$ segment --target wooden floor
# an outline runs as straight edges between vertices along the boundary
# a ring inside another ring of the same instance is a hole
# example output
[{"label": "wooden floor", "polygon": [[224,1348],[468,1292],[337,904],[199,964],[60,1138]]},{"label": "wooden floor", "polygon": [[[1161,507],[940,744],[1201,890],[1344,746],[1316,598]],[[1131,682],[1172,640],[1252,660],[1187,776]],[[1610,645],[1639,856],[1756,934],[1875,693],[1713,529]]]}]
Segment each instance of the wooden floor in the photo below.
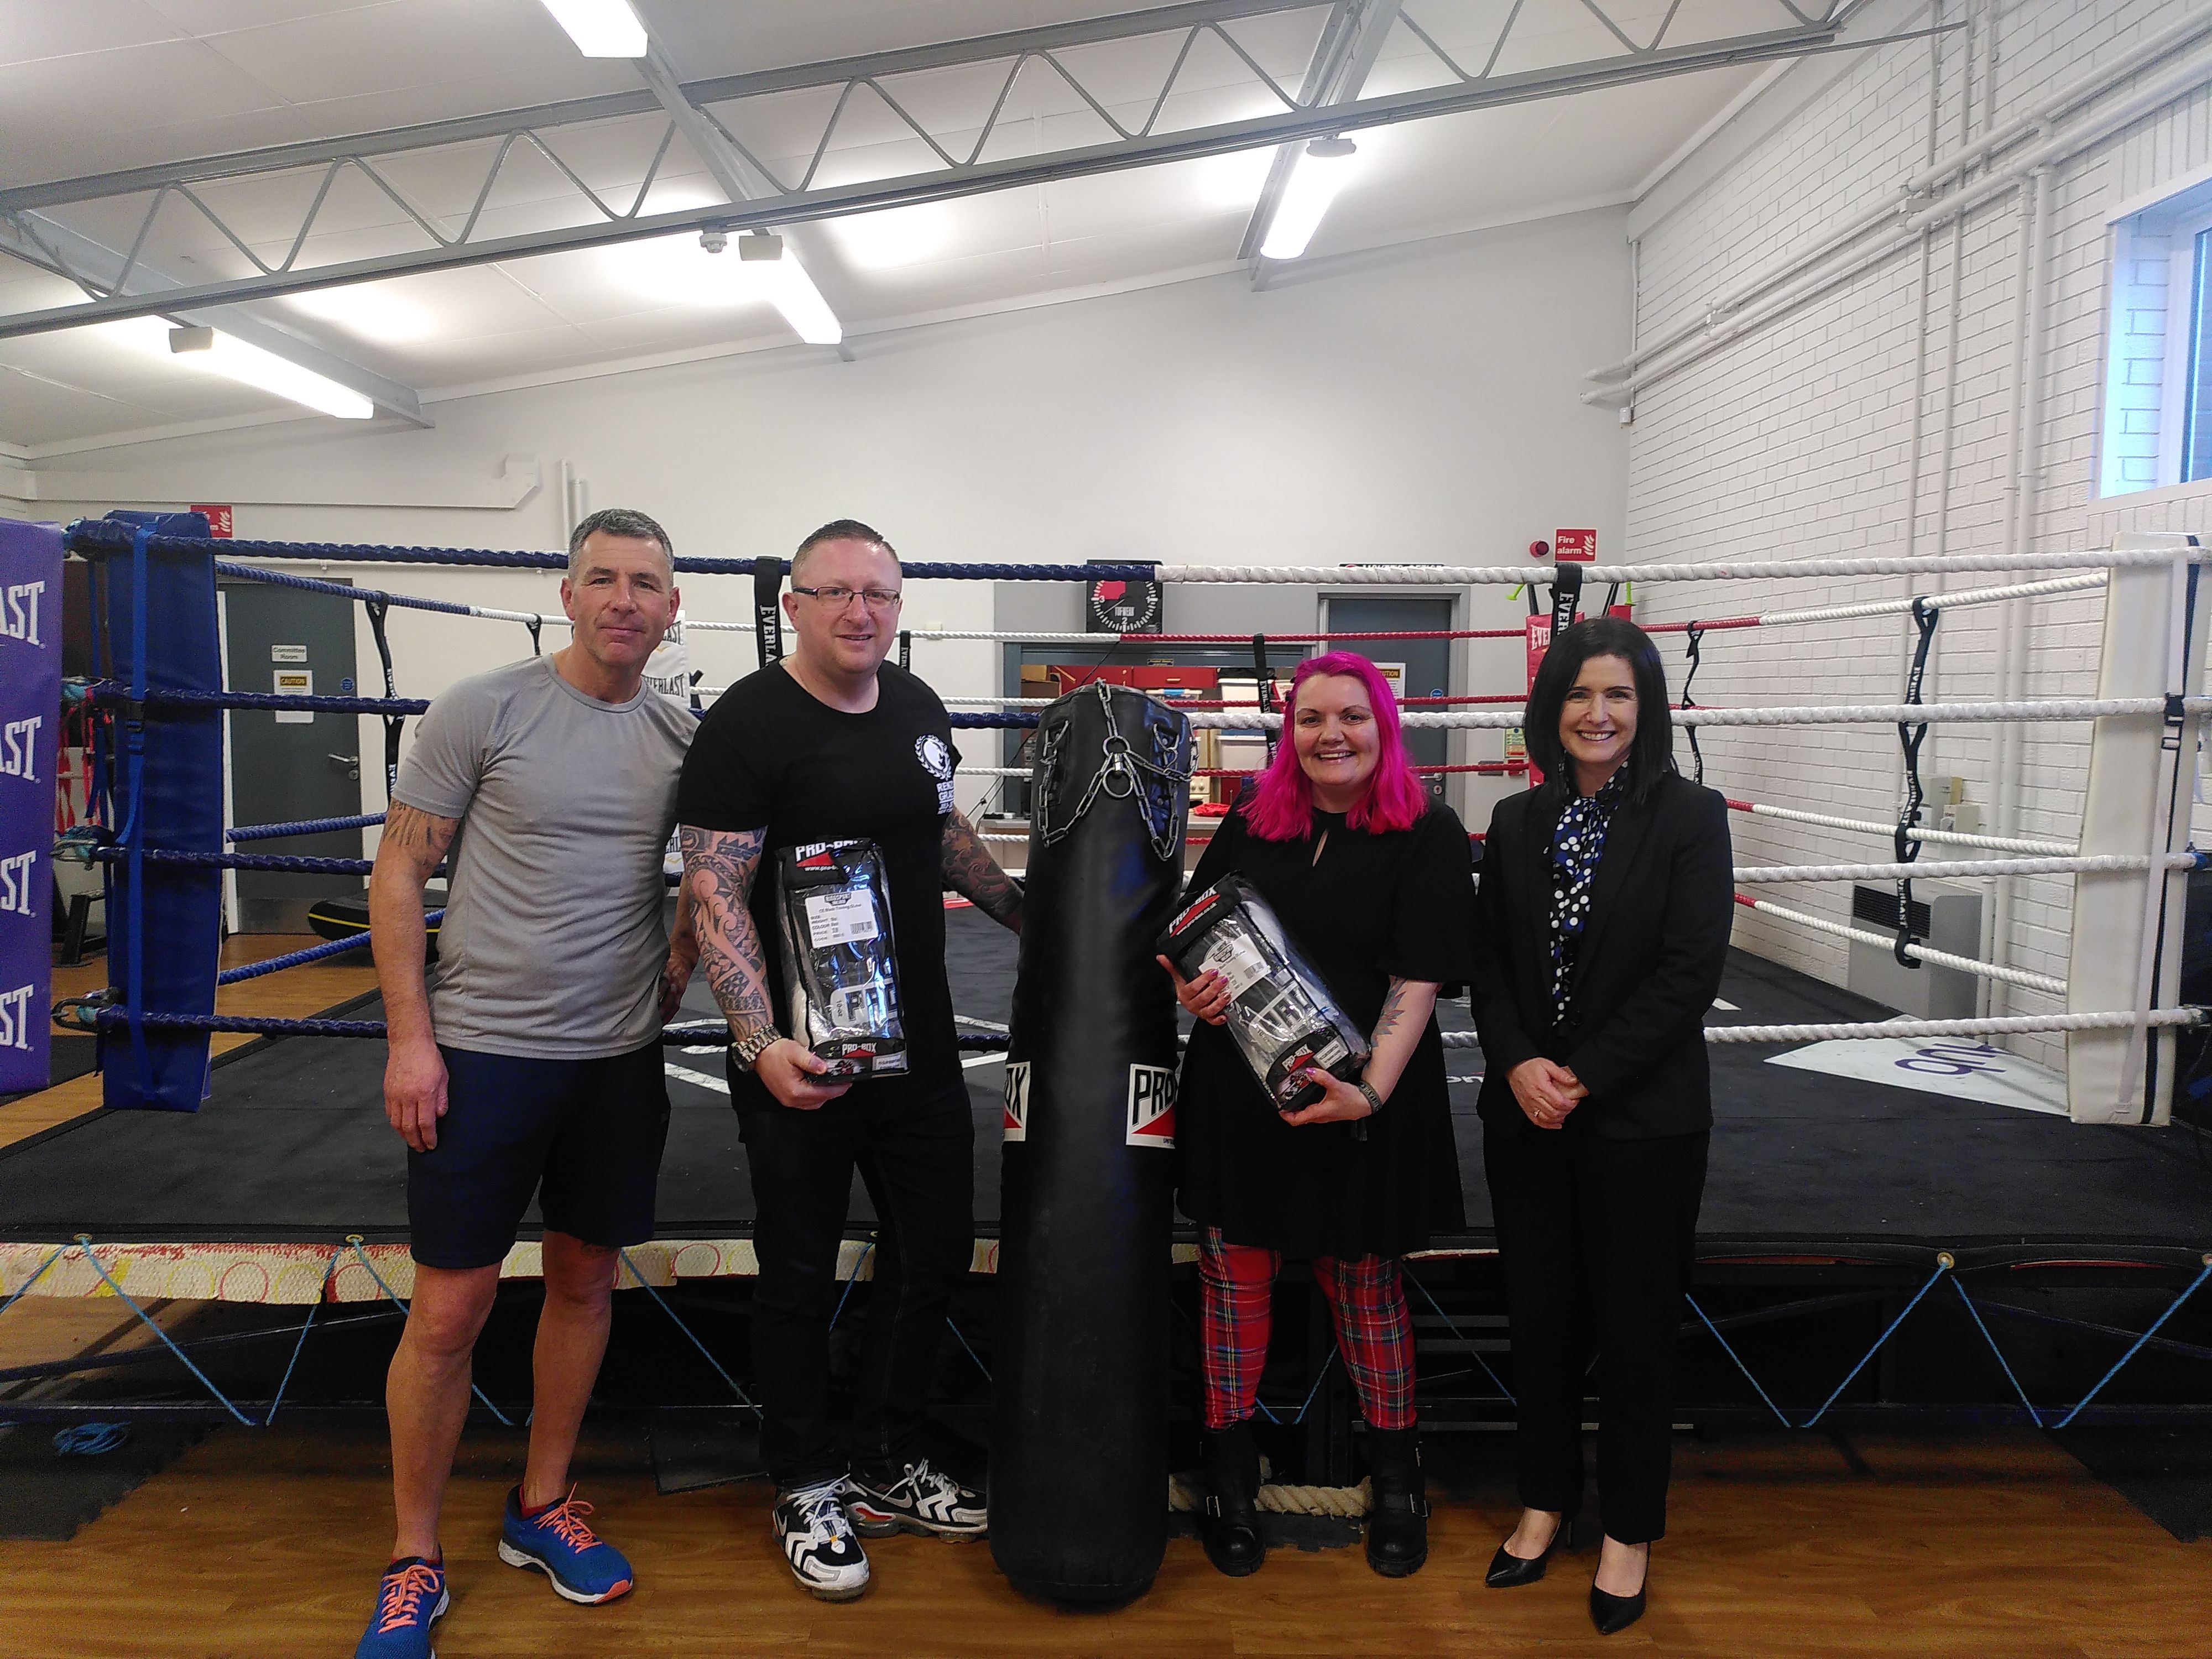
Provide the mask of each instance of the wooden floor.
[{"label": "wooden floor", "polygon": [[[1480,1477],[1437,1498],[1428,1568],[1405,1582],[1375,1577],[1357,1550],[1276,1553],[1255,1577],[1231,1581],[1212,1571],[1194,1541],[1175,1540],[1154,1591],[1117,1613],[1070,1614],[1024,1601],[997,1575],[987,1547],[901,1538],[871,1544],[877,1583],[861,1602],[830,1607],[794,1589],[768,1535],[769,1492],[757,1483],[658,1497],[641,1430],[612,1424],[590,1430],[578,1473],[599,1526],[630,1554],[641,1577],[635,1594],[605,1608],[573,1607],[494,1555],[502,1494],[520,1465],[520,1437],[508,1431],[471,1431],[449,1501],[445,1537],[455,1602],[436,1639],[446,1659],[477,1656],[1028,1655],[1604,1655],[1820,1656],[1926,1655],[1973,1659],[2203,1659],[2212,1655],[2212,1540],[2180,1544],[2044,1437],[2024,1431],[1842,1437],[1747,1434],[1679,1443],[1671,1534],[1656,1551],[1650,1614],[1631,1632],[1601,1642],[1586,1620],[1589,1554],[1558,1559],[1546,1582],[1516,1592],[1487,1591],[1480,1576],[1513,1511],[1504,1475]],[[387,1473],[381,1436],[369,1428],[220,1430],[64,1543],[0,1540],[0,1656],[343,1655],[360,1633],[390,1537]],[[110,1300],[60,1303],[30,1297],[0,1318],[0,1364],[150,1339]],[[307,1013],[368,988],[367,969],[313,967],[235,987],[222,1005],[246,1013]],[[0,1108],[0,1144],[98,1103],[96,1079]],[[296,947],[296,939],[234,940],[227,962]],[[193,1304],[157,1309],[165,1323],[190,1315]]]},{"label": "wooden floor", "polygon": [[[502,1566],[493,1553],[503,1491],[520,1463],[520,1437],[507,1431],[471,1435],[447,1509],[445,1544],[455,1601],[436,1638],[442,1656],[1006,1655],[1546,1655],[1955,1656],[1957,1659],[2170,1659],[2212,1652],[2212,1541],[2180,1545],[2043,1439],[2022,1430],[1931,1439],[1753,1437],[1680,1449],[1671,1534],[1656,1551],[1650,1614],[1628,1633],[1600,1641],[1583,1606],[1592,1555],[1560,1558],[1542,1583],[1514,1591],[1486,1590],[1480,1575],[1510,1515],[1506,1484],[1437,1505],[1429,1566],[1408,1581],[1374,1577],[1357,1549],[1277,1553],[1249,1579],[1218,1576],[1192,1540],[1175,1540],[1151,1595],[1115,1613],[1069,1613],[1024,1601],[996,1573],[987,1546],[901,1537],[869,1545],[876,1584],[860,1602],[827,1607],[795,1590],[768,1534],[768,1492],[755,1483],[658,1498],[635,1431],[592,1434],[579,1473],[599,1526],[632,1557],[640,1588],[623,1601],[592,1609],[558,1601],[539,1577]],[[64,1544],[0,1541],[0,1654],[103,1656],[344,1654],[364,1623],[390,1528],[382,1445],[372,1431],[283,1428],[218,1432]]]}]

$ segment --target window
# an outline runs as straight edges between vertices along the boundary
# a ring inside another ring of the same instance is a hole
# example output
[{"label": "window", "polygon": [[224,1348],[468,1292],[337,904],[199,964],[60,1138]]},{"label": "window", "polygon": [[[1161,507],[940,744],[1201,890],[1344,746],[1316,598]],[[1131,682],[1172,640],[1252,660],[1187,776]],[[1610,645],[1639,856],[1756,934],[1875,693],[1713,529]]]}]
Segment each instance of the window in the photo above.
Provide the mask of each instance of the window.
[{"label": "window", "polygon": [[2196,180],[2150,203],[2135,202],[2113,215],[2110,320],[2098,493],[2104,496],[2212,478],[2212,179]]}]

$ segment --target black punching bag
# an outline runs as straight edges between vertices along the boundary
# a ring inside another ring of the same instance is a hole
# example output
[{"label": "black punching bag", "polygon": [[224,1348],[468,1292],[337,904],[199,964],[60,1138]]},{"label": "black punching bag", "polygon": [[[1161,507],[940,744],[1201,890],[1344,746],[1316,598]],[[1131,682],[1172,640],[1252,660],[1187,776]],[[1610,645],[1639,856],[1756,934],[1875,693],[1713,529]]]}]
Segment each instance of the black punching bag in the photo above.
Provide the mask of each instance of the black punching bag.
[{"label": "black punching bag", "polygon": [[1171,983],[1155,962],[1153,941],[1172,915],[1181,882],[1191,738],[1185,718],[1134,691],[1094,683],[1054,702],[1038,726],[1021,951],[1008,1057],[989,1494],[991,1547],[997,1565],[1019,1590],[1058,1602],[1093,1605],[1124,1603],[1149,1589],[1164,1556],[1168,1520],[1165,1332],[1169,1292],[1176,1020]]}]

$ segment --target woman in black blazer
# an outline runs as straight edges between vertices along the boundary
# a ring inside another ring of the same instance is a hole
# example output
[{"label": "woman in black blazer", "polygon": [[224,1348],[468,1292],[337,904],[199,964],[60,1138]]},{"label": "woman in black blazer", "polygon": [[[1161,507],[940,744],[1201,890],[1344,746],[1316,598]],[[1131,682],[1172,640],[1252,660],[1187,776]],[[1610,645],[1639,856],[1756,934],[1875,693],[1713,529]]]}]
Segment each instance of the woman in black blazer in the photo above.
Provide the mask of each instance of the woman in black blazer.
[{"label": "woman in black blazer", "polygon": [[1529,757],[1547,781],[1496,806],[1480,868],[1474,1009],[1486,1070],[1480,1099],[1487,1179],[1503,1261],[1520,1414],[1516,1450],[1522,1518],[1492,1561],[1486,1582],[1503,1588],[1536,1581],[1581,1502],[1583,1377],[1594,1346],[1600,1421],[1597,1472],[1604,1540],[1589,1605],[1601,1634],[1624,1628],[1643,1613],[1650,1544],[1664,1534],[1674,1352],[1705,1176],[1712,1109],[1702,1018],[1717,994],[1732,923],[1733,877],[1725,799],[1676,772],[1664,672],[1650,637],[1624,619],[1577,623],[1554,641],[1531,686],[1525,726]]}]

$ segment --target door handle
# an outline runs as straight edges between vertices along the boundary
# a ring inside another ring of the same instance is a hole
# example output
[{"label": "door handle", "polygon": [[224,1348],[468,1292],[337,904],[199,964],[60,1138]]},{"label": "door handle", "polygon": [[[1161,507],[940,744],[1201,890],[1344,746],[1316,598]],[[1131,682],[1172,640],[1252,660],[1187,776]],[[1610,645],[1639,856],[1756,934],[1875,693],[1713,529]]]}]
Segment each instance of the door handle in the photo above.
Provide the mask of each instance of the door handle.
[{"label": "door handle", "polygon": [[349,777],[358,780],[360,774],[358,756],[328,753],[325,758],[331,763],[348,767]]}]

